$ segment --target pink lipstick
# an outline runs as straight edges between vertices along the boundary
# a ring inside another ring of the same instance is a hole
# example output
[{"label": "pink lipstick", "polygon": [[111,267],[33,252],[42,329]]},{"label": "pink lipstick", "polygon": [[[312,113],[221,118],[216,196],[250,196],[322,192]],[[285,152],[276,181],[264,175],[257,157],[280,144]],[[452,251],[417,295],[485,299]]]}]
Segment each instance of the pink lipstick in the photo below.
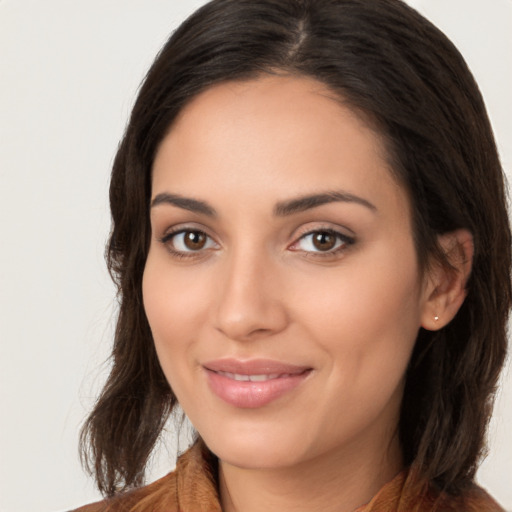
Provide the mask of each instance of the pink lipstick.
[{"label": "pink lipstick", "polygon": [[281,397],[301,384],[311,372],[312,368],[287,364],[272,360],[266,360],[262,359],[243,361],[232,359],[220,359],[203,364],[208,379],[208,383],[213,393],[226,402],[236,407],[243,408],[256,408],[261,407]]}]

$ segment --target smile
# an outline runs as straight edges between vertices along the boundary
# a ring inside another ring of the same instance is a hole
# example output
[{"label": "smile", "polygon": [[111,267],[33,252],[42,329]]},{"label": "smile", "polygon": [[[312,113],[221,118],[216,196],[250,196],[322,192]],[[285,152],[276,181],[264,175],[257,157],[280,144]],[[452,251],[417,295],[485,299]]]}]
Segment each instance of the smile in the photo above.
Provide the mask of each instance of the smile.
[{"label": "smile", "polygon": [[239,360],[219,360],[207,363],[203,365],[206,374],[208,385],[213,394],[225,402],[237,408],[253,409],[262,407],[280,398],[296,389],[312,372],[312,368],[287,364],[275,361],[265,360],[240,361]]},{"label": "smile", "polygon": [[219,371],[218,374],[237,381],[244,382],[262,382],[279,378],[283,378],[290,377],[292,374],[267,374],[253,375],[239,374]]}]

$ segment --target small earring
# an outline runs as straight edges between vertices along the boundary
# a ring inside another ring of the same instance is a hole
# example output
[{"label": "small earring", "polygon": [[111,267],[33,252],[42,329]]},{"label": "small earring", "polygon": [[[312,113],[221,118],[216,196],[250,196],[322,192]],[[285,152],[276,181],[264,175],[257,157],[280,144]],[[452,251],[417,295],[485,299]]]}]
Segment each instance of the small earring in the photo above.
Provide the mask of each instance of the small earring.
[{"label": "small earring", "polygon": [[434,321],[436,321],[436,323],[439,319],[439,316],[435,315],[434,317]]}]

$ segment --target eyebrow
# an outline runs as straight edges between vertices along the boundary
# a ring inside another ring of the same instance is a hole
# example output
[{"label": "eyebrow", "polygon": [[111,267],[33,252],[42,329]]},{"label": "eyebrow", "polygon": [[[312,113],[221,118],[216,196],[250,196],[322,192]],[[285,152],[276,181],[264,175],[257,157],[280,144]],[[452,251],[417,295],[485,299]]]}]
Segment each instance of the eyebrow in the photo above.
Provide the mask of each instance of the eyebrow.
[{"label": "eyebrow", "polygon": [[159,193],[151,202],[151,208],[164,204],[168,204],[176,206],[180,208],[211,217],[215,217],[217,214],[214,208],[207,204],[206,202],[195,199],[182,196],[176,194],[164,193]]},{"label": "eyebrow", "polygon": [[286,216],[311,209],[326,204],[335,202],[354,203],[365,207],[369,209],[373,212],[377,211],[377,207],[365,199],[355,195],[342,191],[331,191],[329,192],[302,196],[295,199],[285,201],[277,203],[274,209],[274,215],[280,217]]},{"label": "eyebrow", "polygon": [[[318,207],[322,205],[335,202],[354,203],[365,207],[373,212],[377,211],[377,207],[367,200],[358,196],[342,191],[330,191],[327,192],[303,196],[286,201],[278,202],[273,210],[274,216],[280,217],[284,217]],[[206,202],[199,200],[175,194],[165,193],[159,193],[151,202],[151,208],[164,204],[169,204],[187,210],[210,217],[218,216],[216,210]]]}]

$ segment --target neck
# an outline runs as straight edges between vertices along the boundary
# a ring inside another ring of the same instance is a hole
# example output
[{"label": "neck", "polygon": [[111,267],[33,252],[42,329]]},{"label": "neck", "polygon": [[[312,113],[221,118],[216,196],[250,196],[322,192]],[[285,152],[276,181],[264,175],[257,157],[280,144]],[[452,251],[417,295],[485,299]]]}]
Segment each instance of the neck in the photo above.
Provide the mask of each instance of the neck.
[{"label": "neck", "polygon": [[318,510],[325,512],[352,512],[361,506],[369,502],[382,486],[399,473],[403,467],[401,452],[397,438],[393,440],[390,445],[382,447],[355,446],[346,448],[341,452],[331,452],[300,463],[292,467],[266,469],[237,467],[219,460],[220,492],[223,512],[268,512],[288,510],[299,512]]}]

